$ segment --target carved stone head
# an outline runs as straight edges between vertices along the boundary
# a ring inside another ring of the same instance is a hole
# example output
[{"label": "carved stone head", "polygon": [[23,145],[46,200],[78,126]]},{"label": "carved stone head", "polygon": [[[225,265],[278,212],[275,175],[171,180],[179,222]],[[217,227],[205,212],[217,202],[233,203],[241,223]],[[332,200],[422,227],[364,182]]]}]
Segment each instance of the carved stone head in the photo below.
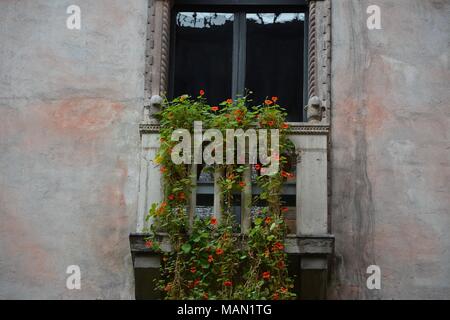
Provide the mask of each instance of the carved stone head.
[{"label": "carved stone head", "polygon": [[308,122],[317,123],[321,122],[323,117],[323,113],[325,109],[322,105],[320,99],[316,96],[312,96],[309,100],[308,105],[304,107],[307,112],[307,118]]}]

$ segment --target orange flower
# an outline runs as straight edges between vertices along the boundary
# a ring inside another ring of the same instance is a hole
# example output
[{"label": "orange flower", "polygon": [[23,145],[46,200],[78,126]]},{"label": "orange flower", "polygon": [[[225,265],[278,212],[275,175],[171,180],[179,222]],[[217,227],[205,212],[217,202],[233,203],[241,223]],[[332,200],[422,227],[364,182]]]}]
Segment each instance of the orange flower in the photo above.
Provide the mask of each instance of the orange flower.
[{"label": "orange flower", "polygon": [[291,176],[291,174],[285,171],[281,171],[281,175],[286,178],[287,178]]},{"label": "orange flower", "polygon": [[190,272],[192,273],[196,273],[196,271],[197,271],[195,267],[191,267]]},{"label": "orange flower", "polygon": [[284,129],[288,129],[289,128],[289,124],[287,123],[283,123],[282,128]]},{"label": "orange flower", "polygon": [[240,187],[245,187],[246,185],[246,183],[242,181],[239,183]]},{"label": "orange flower", "polygon": [[272,220],[271,217],[266,217],[264,221],[265,221],[266,224],[270,224]]},{"label": "orange flower", "polygon": [[227,281],[224,282],[224,286],[230,287],[231,285],[232,287],[232,281],[227,280]]},{"label": "orange flower", "polygon": [[273,300],[279,300],[279,294],[278,293],[274,293],[273,298]]},{"label": "orange flower", "polygon": [[202,88],[199,92],[200,96],[202,96],[206,93],[205,92]]},{"label": "orange flower", "polygon": [[227,99],[226,101],[228,104],[232,104],[233,102],[234,101],[230,98],[231,99]]},{"label": "orange flower", "polygon": [[224,253],[223,249],[219,248],[217,248],[215,252],[216,252],[217,255],[220,255]]},{"label": "orange flower", "polygon": [[259,164],[257,164],[253,167],[255,167],[255,170],[260,170],[261,169],[261,165]]},{"label": "orange flower", "polygon": [[172,194],[171,193],[168,197],[169,200],[174,200],[175,198],[176,197]]},{"label": "orange flower", "polygon": [[283,212],[287,212],[289,209],[286,207],[282,207],[281,210]]},{"label": "orange flower", "polygon": [[271,275],[270,276],[270,272],[266,271],[265,273],[264,271],[262,275],[263,279],[267,280],[270,279]]},{"label": "orange flower", "polygon": [[214,259],[212,255],[209,255],[208,258],[208,262],[211,263],[215,260]]},{"label": "orange flower", "polygon": [[153,246],[153,242],[150,240],[149,240],[145,242],[145,247],[148,248],[152,248]]},{"label": "orange flower", "polygon": [[275,103],[277,102],[278,98],[279,97],[273,96],[271,100]]},{"label": "orange flower", "polygon": [[178,197],[180,200],[184,200],[185,198],[185,193],[184,192],[180,192],[178,195]]},{"label": "orange flower", "polygon": [[268,121],[268,125],[271,126],[275,125],[274,124],[274,121]]},{"label": "orange flower", "polygon": [[210,221],[211,226],[212,225],[216,225],[217,223],[217,219],[214,217],[212,217]]},{"label": "orange flower", "polygon": [[278,242],[276,242],[273,247],[273,251],[282,250],[284,249],[284,245],[282,243]]},{"label": "orange flower", "polygon": [[165,173],[167,170],[168,169],[164,166],[163,165],[160,169],[161,174],[162,173]]},{"label": "orange flower", "polygon": [[210,299],[209,298],[209,296],[207,292],[203,293],[203,298],[206,300]]},{"label": "orange flower", "polygon": [[219,109],[219,107],[218,106],[215,106],[211,107],[211,110],[214,111],[218,111]]},{"label": "orange flower", "polygon": [[169,283],[164,287],[164,291],[165,291],[167,292],[171,290],[172,286],[172,285],[173,284]]},{"label": "orange flower", "polygon": [[271,100],[265,100],[265,104],[268,105],[274,104],[273,103],[273,101]]},{"label": "orange flower", "polygon": [[282,293],[287,293],[288,291],[288,289],[284,287],[283,287],[280,289]]}]

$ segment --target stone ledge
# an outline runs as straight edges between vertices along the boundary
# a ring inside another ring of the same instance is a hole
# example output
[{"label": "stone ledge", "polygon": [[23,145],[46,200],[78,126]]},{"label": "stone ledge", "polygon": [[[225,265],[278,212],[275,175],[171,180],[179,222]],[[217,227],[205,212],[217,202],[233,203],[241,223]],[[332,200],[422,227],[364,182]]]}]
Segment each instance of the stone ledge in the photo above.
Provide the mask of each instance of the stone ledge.
[{"label": "stone ledge", "polygon": [[[292,235],[288,235],[285,240],[285,252],[294,255],[322,255],[327,256],[333,254],[334,250],[334,235],[330,234],[323,235],[304,235],[300,236]],[[157,254],[152,249],[145,247],[145,238],[149,235],[145,233],[131,233],[129,237],[130,245],[133,261],[134,262],[136,255],[148,255]],[[160,242],[160,246],[163,252],[170,252],[171,246],[167,234],[161,233],[156,235]]]}]

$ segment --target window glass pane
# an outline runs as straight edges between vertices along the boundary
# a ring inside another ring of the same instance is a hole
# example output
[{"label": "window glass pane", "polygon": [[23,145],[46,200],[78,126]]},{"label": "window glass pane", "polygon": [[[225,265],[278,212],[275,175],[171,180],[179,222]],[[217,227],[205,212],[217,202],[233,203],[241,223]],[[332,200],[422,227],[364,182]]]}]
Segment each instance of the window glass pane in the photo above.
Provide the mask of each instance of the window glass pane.
[{"label": "window glass pane", "polygon": [[173,76],[174,85],[173,92],[175,96],[188,93],[193,96],[197,96],[200,89],[204,89],[209,102],[215,104],[231,97],[232,54],[233,36],[233,23],[234,15],[229,13],[191,12],[180,12],[176,14],[175,29],[175,38],[174,71]]},{"label": "window glass pane", "polygon": [[247,24],[246,63],[246,88],[253,92],[252,98],[259,103],[267,97],[278,96],[280,105],[288,111],[288,121],[302,121],[303,97],[303,54],[305,13],[250,13],[246,15]]}]

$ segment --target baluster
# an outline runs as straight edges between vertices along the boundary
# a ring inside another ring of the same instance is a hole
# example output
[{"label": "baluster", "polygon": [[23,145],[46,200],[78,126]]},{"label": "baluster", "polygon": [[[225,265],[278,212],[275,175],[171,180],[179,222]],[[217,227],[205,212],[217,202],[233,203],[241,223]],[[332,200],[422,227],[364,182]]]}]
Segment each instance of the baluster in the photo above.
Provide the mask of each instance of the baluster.
[{"label": "baluster", "polygon": [[249,166],[243,171],[243,181],[245,185],[241,194],[241,232],[245,234],[247,233],[251,226],[251,217],[252,195],[251,167]]},{"label": "baluster", "polygon": [[197,175],[198,165],[193,163],[190,167],[191,186],[192,186],[189,204],[189,229],[192,230],[196,209],[197,188]]},{"label": "baluster", "polygon": [[223,205],[223,197],[221,188],[219,184],[219,179],[223,176],[224,172],[223,168],[217,167],[216,166],[214,173],[214,201],[213,214],[219,222],[220,223],[222,215]]}]

